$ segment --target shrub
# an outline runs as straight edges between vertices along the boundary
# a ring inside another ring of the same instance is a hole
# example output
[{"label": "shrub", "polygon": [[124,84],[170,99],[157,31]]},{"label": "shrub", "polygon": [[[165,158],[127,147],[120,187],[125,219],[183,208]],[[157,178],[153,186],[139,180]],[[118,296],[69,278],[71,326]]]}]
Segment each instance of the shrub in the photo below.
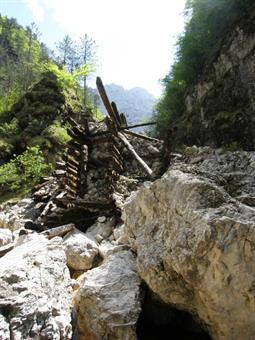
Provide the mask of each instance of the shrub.
[{"label": "shrub", "polygon": [[48,175],[52,170],[50,166],[46,163],[41,151],[38,146],[28,147],[26,151],[22,154],[13,159],[6,164],[0,166],[0,189],[2,193],[11,192],[18,192],[27,188],[31,188],[44,176]]}]

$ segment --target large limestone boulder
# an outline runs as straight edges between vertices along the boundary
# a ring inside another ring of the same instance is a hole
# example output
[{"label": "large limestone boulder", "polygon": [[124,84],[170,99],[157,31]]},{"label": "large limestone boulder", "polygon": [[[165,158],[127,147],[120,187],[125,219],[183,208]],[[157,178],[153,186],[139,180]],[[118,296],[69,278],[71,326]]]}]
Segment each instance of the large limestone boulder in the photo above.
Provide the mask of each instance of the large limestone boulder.
[{"label": "large limestone boulder", "polygon": [[104,339],[127,340],[136,339],[136,325],[141,308],[140,283],[140,279],[137,273],[136,268],[135,258],[130,249],[113,253],[106,258],[102,265],[85,273],[80,282],[81,286],[75,298],[75,304],[78,313],[79,335],[79,340],[99,340]]},{"label": "large limestone boulder", "polygon": [[66,259],[62,241],[59,237],[49,241],[43,236],[35,234],[30,236],[30,240],[21,244],[0,259],[0,339],[9,340],[36,340],[43,339],[66,340],[71,339],[72,335],[71,317],[72,305],[72,294],[71,281],[68,269],[66,265]]},{"label": "large limestone boulder", "polygon": [[166,303],[172,304],[197,316],[205,323],[214,339],[255,339],[255,307],[254,303],[255,293],[255,209],[253,205],[255,169],[254,164],[255,154],[246,152],[226,153],[219,151],[214,152],[207,149],[196,149],[174,163],[163,177],[153,183],[146,183],[142,189],[132,195],[127,201],[124,208],[125,230],[131,246],[137,253],[138,272],[152,290]]},{"label": "large limestone boulder", "polygon": [[76,229],[68,234],[64,238],[64,243],[67,259],[67,263],[70,268],[74,270],[87,270],[91,268],[98,254],[98,246],[95,240],[94,240],[83,233]]}]

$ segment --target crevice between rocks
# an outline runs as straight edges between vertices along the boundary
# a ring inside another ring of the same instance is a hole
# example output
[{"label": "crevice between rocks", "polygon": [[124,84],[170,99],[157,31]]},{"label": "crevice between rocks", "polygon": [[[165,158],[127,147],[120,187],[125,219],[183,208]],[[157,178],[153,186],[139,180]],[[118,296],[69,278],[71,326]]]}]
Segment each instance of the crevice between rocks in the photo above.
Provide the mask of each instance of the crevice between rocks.
[{"label": "crevice between rocks", "polygon": [[179,310],[174,306],[168,305],[162,301],[159,297],[149,290],[148,287],[145,287],[145,295],[140,316],[137,325],[137,340],[164,340],[168,339],[175,340],[210,340],[212,339],[204,326],[189,313],[185,311]]}]

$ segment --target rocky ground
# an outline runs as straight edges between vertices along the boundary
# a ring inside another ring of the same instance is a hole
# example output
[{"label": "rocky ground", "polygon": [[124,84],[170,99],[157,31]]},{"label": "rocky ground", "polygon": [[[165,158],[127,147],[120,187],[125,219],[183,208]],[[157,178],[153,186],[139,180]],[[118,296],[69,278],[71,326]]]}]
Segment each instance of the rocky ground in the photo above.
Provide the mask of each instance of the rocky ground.
[{"label": "rocky ground", "polygon": [[[254,297],[254,261],[255,221],[254,196],[255,152],[227,152],[205,148],[186,148],[182,155],[174,155],[170,167],[162,177],[154,181],[146,182],[140,188],[124,185],[119,207],[123,213],[120,220],[113,216],[101,216],[84,232],[74,229],[62,237],[49,238],[46,234],[24,228],[25,223],[38,218],[40,211],[39,203],[29,199],[23,200],[18,205],[2,205],[0,215],[0,324],[0,339],[120,339],[163,339],[172,337],[176,339],[251,339],[255,338]],[[185,331],[185,336],[173,335],[177,324]],[[4,255],[4,248],[13,248]]]}]

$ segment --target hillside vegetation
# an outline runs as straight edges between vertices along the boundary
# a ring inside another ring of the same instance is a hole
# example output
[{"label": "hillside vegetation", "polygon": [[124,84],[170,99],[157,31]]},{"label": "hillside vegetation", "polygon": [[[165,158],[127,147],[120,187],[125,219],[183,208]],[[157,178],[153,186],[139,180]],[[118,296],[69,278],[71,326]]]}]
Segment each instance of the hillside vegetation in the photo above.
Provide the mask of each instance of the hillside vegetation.
[{"label": "hillside vegetation", "polygon": [[49,56],[49,52],[45,45],[38,40],[39,34],[37,27],[33,23],[30,27],[24,28],[17,23],[15,19],[0,16],[0,150],[0,191],[3,196],[9,197],[29,190],[39,181],[42,176],[48,175],[53,171],[56,161],[64,151],[66,143],[70,140],[67,130],[68,126],[66,122],[67,115],[79,120],[86,116],[91,117],[92,111],[84,107],[83,100],[84,91],[80,84],[84,77],[90,73],[90,66],[81,64],[70,72],[67,65],[63,64]]},{"label": "hillside vegetation", "polygon": [[179,38],[177,44],[176,60],[169,73],[163,80],[164,89],[164,93],[157,107],[157,132],[161,137],[170,138],[173,130],[183,129],[183,116],[185,116],[185,95],[188,89],[197,82],[202,73],[205,73],[217,56],[219,52],[223,42],[227,35],[238,21],[247,14],[254,5],[254,0],[187,0],[185,10],[186,23],[184,32]]}]

